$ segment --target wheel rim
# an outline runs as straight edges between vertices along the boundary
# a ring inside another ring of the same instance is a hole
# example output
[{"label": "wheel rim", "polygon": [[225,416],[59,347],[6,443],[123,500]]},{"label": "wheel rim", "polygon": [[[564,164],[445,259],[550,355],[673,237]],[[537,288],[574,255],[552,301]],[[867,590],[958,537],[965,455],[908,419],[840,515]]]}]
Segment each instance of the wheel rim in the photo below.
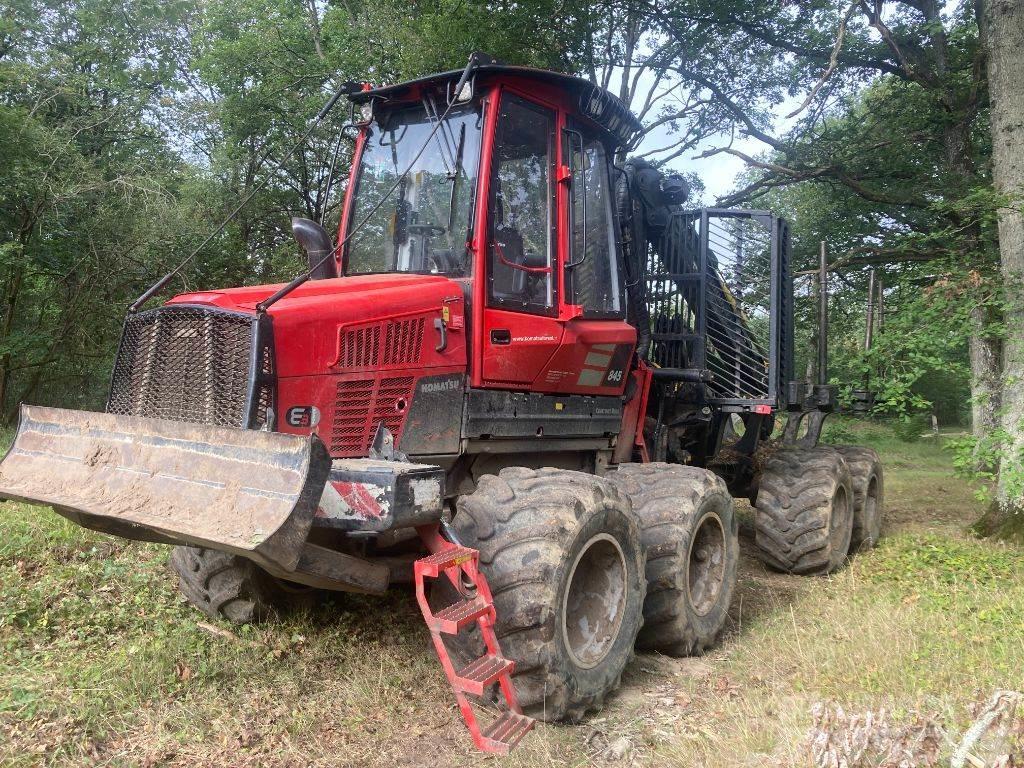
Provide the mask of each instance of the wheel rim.
[{"label": "wheel rim", "polygon": [[701,520],[696,528],[689,548],[687,573],[689,598],[694,611],[701,616],[707,615],[717,603],[725,583],[726,543],[725,533],[719,517],[712,513],[708,513]]},{"label": "wheel rim", "polygon": [[619,632],[626,603],[626,568],[625,557],[619,543],[610,535],[602,533],[591,538],[580,551],[570,569],[562,605],[562,632],[564,643],[574,663],[583,668],[592,668],[608,655]]},{"label": "wheel rim", "polygon": [[830,539],[832,551],[836,553],[849,546],[849,539],[852,529],[852,506],[845,487],[840,485],[833,497],[830,521]]}]

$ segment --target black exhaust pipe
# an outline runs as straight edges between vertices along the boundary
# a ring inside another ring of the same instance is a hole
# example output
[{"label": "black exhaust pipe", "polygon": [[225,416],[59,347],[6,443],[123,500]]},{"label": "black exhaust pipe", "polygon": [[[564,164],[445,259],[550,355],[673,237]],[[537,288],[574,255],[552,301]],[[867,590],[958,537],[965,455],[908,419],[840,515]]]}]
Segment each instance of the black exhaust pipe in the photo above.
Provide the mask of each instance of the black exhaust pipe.
[{"label": "black exhaust pipe", "polygon": [[319,224],[307,218],[293,217],[292,222],[292,229],[294,238],[307,254],[308,261],[311,272],[310,278],[316,280],[338,277],[337,265],[335,259],[324,259],[334,250],[334,245],[328,232]]}]

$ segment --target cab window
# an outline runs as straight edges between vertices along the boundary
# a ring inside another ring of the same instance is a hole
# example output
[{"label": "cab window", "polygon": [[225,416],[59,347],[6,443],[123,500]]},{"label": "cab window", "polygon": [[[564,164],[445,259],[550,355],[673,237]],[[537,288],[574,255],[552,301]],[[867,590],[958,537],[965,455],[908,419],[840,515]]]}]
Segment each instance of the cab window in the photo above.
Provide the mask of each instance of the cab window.
[{"label": "cab window", "polygon": [[501,98],[493,152],[490,188],[490,240],[488,250],[488,296],[490,305],[543,314],[553,313],[555,306],[554,165],[556,112],[506,92]]},{"label": "cab window", "polygon": [[622,308],[622,288],[617,254],[615,224],[612,212],[613,189],[610,182],[609,159],[605,146],[600,140],[570,126],[564,133],[565,149],[571,173],[570,224],[571,231],[569,259],[566,264],[566,283],[569,303],[582,306],[586,315],[618,315]]}]

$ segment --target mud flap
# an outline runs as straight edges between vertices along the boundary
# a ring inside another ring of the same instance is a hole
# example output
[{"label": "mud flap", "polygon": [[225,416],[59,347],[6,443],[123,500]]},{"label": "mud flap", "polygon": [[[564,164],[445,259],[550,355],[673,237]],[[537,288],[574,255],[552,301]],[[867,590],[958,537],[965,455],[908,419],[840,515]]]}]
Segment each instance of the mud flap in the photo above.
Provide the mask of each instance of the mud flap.
[{"label": "mud flap", "polygon": [[15,441],[0,465],[0,497],[53,507],[56,512],[85,527],[131,539],[176,544],[190,544],[236,553],[276,570],[295,571],[330,469],[328,452],[318,438],[258,431],[216,427],[145,418],[22,405]]}]

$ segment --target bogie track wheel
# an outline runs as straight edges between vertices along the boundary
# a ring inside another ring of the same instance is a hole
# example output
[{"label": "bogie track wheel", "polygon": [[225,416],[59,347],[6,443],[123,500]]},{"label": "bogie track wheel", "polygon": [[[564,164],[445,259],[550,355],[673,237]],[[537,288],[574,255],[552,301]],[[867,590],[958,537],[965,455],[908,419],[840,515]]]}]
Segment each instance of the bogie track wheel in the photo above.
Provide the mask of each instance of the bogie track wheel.
[{"label": "bogie track wheel", "polygon": [[726,621],[736,583],[739,545],[732,499],[723,480],[710,471],[695,467],[661,463],[620,465],[606,477],[629,496],[640,521],[647,558],[646,570],[647,592],[644,607],[644,625],[638,637],[638,647],[657,650],[675,656],[697,654],[713,646]]},{"label": "bogie track wheel", "polygon": [[[496,634],[504,656],[516,663],[513,679],[524,713],[547,720],[579,721],[587,711],[600,708],[606,695],[619,685],[622,671],[630,659],[641,622],[645,588],[643,551],[638,523],[629,502],[614,485],[589,474],[552,468],[530,469],[516,467],[480,478],[476,491],[459,499],[452,526],[462,545],[480,550],[480,565],[493,593],[497,617]],[[446,639],[457,660],[465,662],[482,655],[481,641],[477,632],[466,632]],[[454,588],[448,580],[435,581],[431,601],[438,608],[452,603]]]},{"label": "bogie track wheel", "polygon": [[198,609],[211,618],[223,619],[236,624],[256,623],[273,617],[285,611],[310,606],[314,590],[280,581],[246,558],[220,551],[189,546],[176,546],[170,556],[170,566],[178,574],[181,593]]},{"label": "bogie track wheel", "polygon": [[875,450],[866,446],[844,445],[831,446],[844,457],[850,469],[854,502],[853,527],[851,542],[851,551],[858,551],[875,547],[880,539],[882,521],[884,513],[884,476],[879,456]]},{"label": "bogie track wheel", "polygon": [[852,534],[854,501],[850,471],[846,462],[838,452],[823,446],[810,449],[784,448],[775,452],[767,459],[759,475],[754,517],[756,542],[760,556],[765,563],[777,569],[797,574],[823,574],[832,572],[844,563],[849,551]]}]

